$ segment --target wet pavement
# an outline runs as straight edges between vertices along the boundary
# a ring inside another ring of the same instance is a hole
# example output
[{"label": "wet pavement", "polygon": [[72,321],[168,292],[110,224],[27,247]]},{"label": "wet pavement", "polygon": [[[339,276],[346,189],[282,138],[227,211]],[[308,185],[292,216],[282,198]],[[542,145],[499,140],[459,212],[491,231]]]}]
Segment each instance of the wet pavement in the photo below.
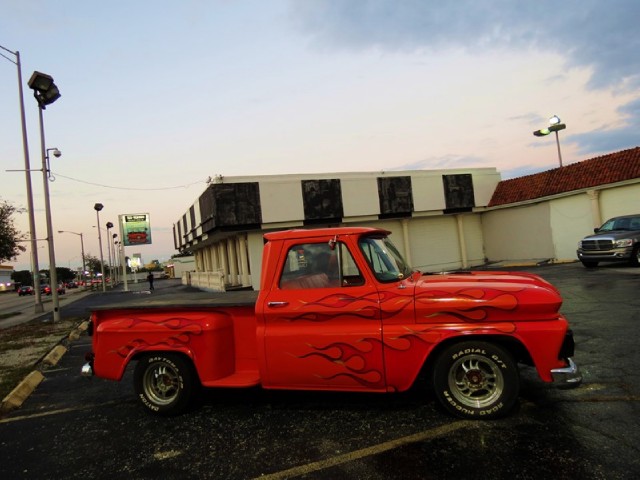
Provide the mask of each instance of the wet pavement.
[{"label": "wet pavement", "polygon": [[[90,350],[90,338],[85,336],[71,343],[67,353],[21,407],[0,419],[0,478],[90,478],[339,479],[576,479],[628,479],[640,477],[640,379],[638,339],[640,269],[612,265],[588,270],[576,263],[519,269],[540,274],[559,288],[565,300],[562,310],[572,324],[576,342],[576,361],[583,371],[584,383],[575,390],[562,390],[541,383],[531,368],[523,368],[520,407],[508,418],[486,422],[463,421],[446,415],[423,386],[402,394],[359,394],[267,391],[259,389],[207,390],[191,412],[171,419],[148,415],[135,400],[130,369],[121,383],[79,377],[85,351]],[[66,307],[66,314],[83,315],[95,306],[123,296],[114,292],[87,296]],[[128,295],[177,295],[185,288],[157,282],[154,294],[132,293]],[[246,291],[229,294],[246,299]]]}]

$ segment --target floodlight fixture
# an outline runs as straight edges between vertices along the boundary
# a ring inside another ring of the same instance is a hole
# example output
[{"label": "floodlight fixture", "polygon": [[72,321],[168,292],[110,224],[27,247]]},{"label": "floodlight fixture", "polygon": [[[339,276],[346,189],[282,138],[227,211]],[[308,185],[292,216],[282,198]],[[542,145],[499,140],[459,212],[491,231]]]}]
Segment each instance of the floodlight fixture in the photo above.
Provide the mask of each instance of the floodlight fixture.
[{"label": "floodlight fixture", "polygon": [[35,70],[28,82],[28,87],[34,90],[34,95],[41,109],[45,109],[47,105],[54,103],[61,95],[58,88],[55,84],[53,78],[49,75],[36,71]]},{"label": "floodlight fixture", "polygon": [[549,127],[537,130],[533,132],[533,136],[542,137],[549,135],[551,132],[555,132],[557,148],[558,154],[559,166],[562,167],[562,158],[560,144],[559,140],[558,131],[562,130],[566,128],[566,124],[562,123],[560,118],[556,114],[549,119]]}]

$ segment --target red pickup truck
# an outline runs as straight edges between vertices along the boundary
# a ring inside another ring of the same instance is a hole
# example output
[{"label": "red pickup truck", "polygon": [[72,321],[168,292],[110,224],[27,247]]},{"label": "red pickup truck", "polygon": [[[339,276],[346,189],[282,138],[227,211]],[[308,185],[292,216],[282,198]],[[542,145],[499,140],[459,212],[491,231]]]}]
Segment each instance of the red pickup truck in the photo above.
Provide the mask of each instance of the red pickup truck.
[{"label": "red pickup truck", "polygon": [[261,288],[254,304],[212,305],[211,299],[191,299],[185,294],[181,300],[94,310],[91,319],[92,350],[81,373],[119,381],[129,363],[135,360],[134,387],[140,402],[151,412],[168,415],[184,411],[200,387],[248,387],[258,385],[270,389],[394,392],[406,391],[417,381],[429,381],[438,400],[450,413],[467,418],[494,418],[504,415],[516,404],[519,393],[519,363],[533,365],[542,381],[578,386],[582,376],[572,359],[574,348],[573,335],[564,316],[558,312],[562,302],[558,289],[534,274],[503,272],[470,272],[426,274],[411,270],[388,237],[389,231],[369,228],[328,228],[312,230],[293,230],[266,234],[262,261]]}]

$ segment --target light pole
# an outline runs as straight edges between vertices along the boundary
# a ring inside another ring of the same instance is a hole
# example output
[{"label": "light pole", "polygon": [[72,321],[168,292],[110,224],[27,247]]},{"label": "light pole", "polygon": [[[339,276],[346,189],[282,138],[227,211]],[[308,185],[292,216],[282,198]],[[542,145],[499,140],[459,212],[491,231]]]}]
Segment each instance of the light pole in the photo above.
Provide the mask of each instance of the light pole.
[{"label": "light pole", "polygon": [[[58,233],[69,233],[80,236],[81,248],[82,261],[83,269],[83,277],[86,271],[86,265],[84,248],[83,239],[83,235],[84,234],[75,232],[59,230]],[[86,290],[86,280],[84,283],[84,290]]]},{"label": "light pole", "polygon": [[97,203],[93,206],[96,211],[97,219],[97,225],[99,241],[101,267],[102,289],[104,293],[106,291],[105,278],[104,265],[101,234],[99,215],[99,212],[103,209],[103,205],[101,203]]},{"label": "light pole", "polygon": [[46,149],[43,120],[43,110],[50,104],[56,101],[61,95],[51,76],[35,71],[28,82],[28,86],[34,90],[34,96],[38,102],[42,161],[42,166],[44,189],[46,222],[47,224],[47,239],[49,254],[49,264],[53,309],[53,323],[60,321],[59,301],[57,287],[58,287],[55,257],[54,242],[48,181],[49,167],[49,159],[48,152],[52,150],[55,156],[58,157],[62,154],[57,148],[50,149]]},{"label": "light pole", "polygon": [[[118,244],[118,253],[121,267],[122,271],[121,272],[121,276],[123,284],[123,288],[125,292],[129,292],[128,285],[127,264],[125,256],[125,251],[124,244],[122,240],[115,242]],[[122,230],[120,234],[122,235]]]},{"label": "light pole", "polygon": [[113,226],[113,222],[108,222],[106,223],[107,235],[107,244],[109,264],[109,268],[110,282],[111,288],[113,288],[113,267],[111,253],[111,237],[110,230]]},{"label": "light pole", "polygon": [[560,118],[556,115],[552,116],[549,120],[550,127],[534,131],[532,135],[540,137],[548,135],[552,132],[555,132],[559,163],[559,166],[562,167],[563,165],[559,139],[558,131],[562,130],[566,128],[566,124],[562,123]]},{"label": "light pole", "polygon": [[22,134],[24,158],[27,198],[27,204],[29,220],[29,239],[31,247],[30,251],[31,255],[32,276],[34,284],[35,296],[35,313],[39,313],[43,312],[43,306],[41,298],[36,233],[34,209],[30,168],[30,161],[26,125],[21,66],[19,51],[14,52],[0,45],[1,49],[15,56],[16,60],[15,62],[1,53],[2,56],[17,66],[19,99],[20,105]]},{"label": "light pole", "polygon": [[112,242],[111,247],[113,251],[114,275],[116,280],[116,284],[118,284],[118,275],[119,277],[118,269],[119,261],[118,263],[118,258],[116,254],[116,246],[118,234],[113,232],[112,237]]}]

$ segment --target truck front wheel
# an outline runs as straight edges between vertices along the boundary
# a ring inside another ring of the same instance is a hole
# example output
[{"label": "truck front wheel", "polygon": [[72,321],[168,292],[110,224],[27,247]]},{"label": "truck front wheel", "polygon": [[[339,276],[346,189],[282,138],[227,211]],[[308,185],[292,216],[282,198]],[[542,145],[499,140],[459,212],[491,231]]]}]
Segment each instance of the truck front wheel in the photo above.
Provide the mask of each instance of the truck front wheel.
[{"label": "truck front wheel", "polygon": [[159,352],[146,355],[139,360],[134,371],[134,388],[139,399],[146,409],[153,413],[164,415],[176,415],[184,411],[189,405],[196,385],[194,372],[190,363],[181,355]]},{"label": "truck front wheel", "polygon": [[448,347],[440,354],[435,363],[433,373],[433,382],[436,396],[443,406],[454,415],[469,419],[489,419],[503,416],[511,410],[517,400],[519,392],[519,375],[516,364],[511,355],[501,347],[487,342],[477,341],[466,341]]}]

